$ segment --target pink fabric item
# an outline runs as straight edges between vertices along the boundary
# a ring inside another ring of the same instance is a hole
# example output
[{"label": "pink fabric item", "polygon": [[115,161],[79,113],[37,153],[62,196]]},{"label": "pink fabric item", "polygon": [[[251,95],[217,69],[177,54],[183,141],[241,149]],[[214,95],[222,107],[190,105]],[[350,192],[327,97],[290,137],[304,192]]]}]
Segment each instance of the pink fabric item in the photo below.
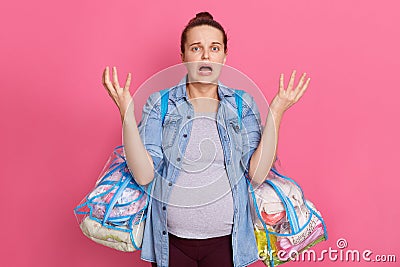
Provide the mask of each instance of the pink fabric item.
[{"label": "pink fabric item", "polygon": [[277,246],[278,250],[282,250],[286,252],[284,256],[285,257],[280,257],[281,260],[286,260],[289,258],[291,250],[292,251],[299,251],[317,239],[321,236],[324,235],[324,231],[323,227],[321,223],[319,223],[311,234],[302,242],[296,245],[292,245],[290,241],[285,237],[278,237],[277,244]]},{"label": "pink fabric item", "polygon": [[[133,215],[135,214],[145,206],[146,202],[146,195],[144,194],[139,200],[129,205],[121,207],[114,207],[110,214],[110,217],[114,217],[125,216]],[[93,205],[93,215],[98,218],[101,219],[103,218],[105,211],[105,205]],[[138,190],[132,195],[131,200],[132,200],[136,199],[139,195],[139,194]],[[106,204],[109,201],[105,201]]]},{"label": "pink fabric item", "polygon": [[[90,196],[90,198],[94,197],[94,201],[103,204],[96,204],[92,206],[92,215],[99,219],[103,219],[105,212],[105,204],[108,204],[111,200],[115,193],[115,190],[114,190],[103,196],[96,198],[95,196],[100,194],[110,189],[111,187],[110,185],[100,186],[95,189]],[[134,215],[144,207],[146,203],[147,197],[146,199],[146,194],[142,194],[142,196],[138,200],[131,204],[126,206],[118,207],[114,207],[110,213],[110,217],[116,217]],[[123,193],[119,199],[118,198],[117,204],[121,204],[130,202],[137,199],[140,195],[140,191],[132,189],[125,189]]]},{"label": "pink fabric item", "polygon": [[265,223],[272,226],[276,224],[278,222],[284,217],[285,217],[286,213],[287,212],[283,211],[278,213],[273,214],[269,214],[263,211],[262,210],[261,215]]}]

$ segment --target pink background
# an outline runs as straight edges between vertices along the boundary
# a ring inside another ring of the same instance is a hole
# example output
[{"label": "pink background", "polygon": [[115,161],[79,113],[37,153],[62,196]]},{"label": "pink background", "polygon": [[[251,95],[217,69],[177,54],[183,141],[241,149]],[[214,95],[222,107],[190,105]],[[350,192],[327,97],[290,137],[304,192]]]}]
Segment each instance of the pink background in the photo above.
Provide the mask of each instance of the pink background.
[{"label": "pink background", "polygon": [[[0,266],[151,266],[139,258],[139,252],[131,254],[116,251],[90,241],[81,233],[72,210],[91,189],[113,147],[121,143],[121,123],[116,107],[101,84],[101,74],[106,65],[118,67],[121,84],[129,71],[133,77],[132,93],[154,73],[179,62],[179,37],[184,26],[197,12],[208,10],[225,28],[229,36],[227,64],[240,70],[254,80],[270,102],[277,90],[279,75],[282,71],[287,78],[293,69],[308,73],[311,78],[310,86],[302,99],[285,113],[281,128],[278,151],[286,174],[301,184],[307,197],[314,202],[325,218],[329,233],[329,240],[316,246],[315,250],[336,249],[336,240],[346,238],[349,249],[372,250],[374,254],[396,254],[397,263],[380,264],[384,266],[397,266],[400,255],[398,226],[400,210],[397,206],[399,185],[398,164],[394,153],[400,149],[398,139],[400,131],[396,121],[399,114],[400,19],[397,13],[400,7],[397,1],[338,0],[334,1],[309,0],[245,1],[235,4],[231,1],[92,1],[16,1],[3,2],[0,13],[1,33],[1,120],[2,176],[0,181],[2,214],[0,222],[2,231]],[[349,263],[325,259],[324,262],[289,263],[285,266],[373,266],[374,262]],[[264,266],[261,262],[250,266]]]}]

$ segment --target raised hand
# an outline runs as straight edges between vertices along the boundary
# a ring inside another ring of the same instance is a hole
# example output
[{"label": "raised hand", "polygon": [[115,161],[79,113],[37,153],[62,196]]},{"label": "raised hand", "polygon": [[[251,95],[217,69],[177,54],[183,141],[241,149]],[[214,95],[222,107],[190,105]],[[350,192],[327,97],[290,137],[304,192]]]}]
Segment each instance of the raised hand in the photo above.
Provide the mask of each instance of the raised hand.
[{"label": "raised hand", "polygon": [[129,89],[131,81],[131,73],[128,74],[124,88],[120,87],[118,79],[117,71],[116,67],[113,67],[113,81],[110,80],[109,68],[107,65],[102,76],[102,82],[106,90],[117,106],[121,114],[122,118],[130,105],[133,105],[129,108],[133,108],[134,103],[133,102]]},{"label": "raised hand", "polygon": [[270,107],[273,110],[278,113],[283,113],[299,100],[302,96],[306,90],[310,81],[309,77],[305,82],[306,73],[303,73],[297,86],[293,89],[296,71],[294,70],[292,73],[288,86],[286,90],[284,88],[284,77],[283,72],[280,76],[279,91],[272,101]]}]

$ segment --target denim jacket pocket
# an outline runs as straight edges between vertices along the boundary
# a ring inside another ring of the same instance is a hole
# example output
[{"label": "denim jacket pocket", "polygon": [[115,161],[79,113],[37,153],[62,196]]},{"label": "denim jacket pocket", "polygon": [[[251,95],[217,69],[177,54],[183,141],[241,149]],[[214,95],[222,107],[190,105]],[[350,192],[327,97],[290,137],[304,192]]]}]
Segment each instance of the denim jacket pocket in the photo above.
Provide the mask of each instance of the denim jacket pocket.
[{"label": "denim jacket pocket", "polygon": [[164,121],[162,135],[162,147],[165,149],[169,148],[173,146],[178,133],[180,124],[182,120],[182,116],[181,115],[171,114],[166,114]]},{"label": "denim jacket pocket", "polygon": [[240,126],[237,118],[232,118],[234,119],[230,119],[228,125],[229,133],[231,137],[232,143],[232,148],[238,151],[241,151],[242,149],[242,138]]}]

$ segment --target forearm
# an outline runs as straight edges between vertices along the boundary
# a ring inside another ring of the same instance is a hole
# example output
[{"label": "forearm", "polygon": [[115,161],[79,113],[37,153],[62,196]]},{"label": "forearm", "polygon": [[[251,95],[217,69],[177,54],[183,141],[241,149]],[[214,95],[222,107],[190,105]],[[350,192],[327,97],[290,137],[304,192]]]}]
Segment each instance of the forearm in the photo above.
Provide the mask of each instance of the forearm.
[{"label": "forearm", "polygon": [[271,106],[266,120],[265,127],[262,134],[259,145],[253,154],[250,160],[249,175],[252,180],[253,185],[256,186],[263,183],[275,160],[276,156],[276,152],[278,140],[279,129],[283,113],[278,111]]},{"label": "forearm", "polygon": [[137,123],[134,114],[133,109],[131,104],[130,107],[121,117],[122,122],[123,126],[123,143],[125,151],[126,160],[127,164],[135,179],[137,183],[141,185],[145,185],[151,182],[154,177],[154,173],[153,160],[144,146],[140,136]]}]

